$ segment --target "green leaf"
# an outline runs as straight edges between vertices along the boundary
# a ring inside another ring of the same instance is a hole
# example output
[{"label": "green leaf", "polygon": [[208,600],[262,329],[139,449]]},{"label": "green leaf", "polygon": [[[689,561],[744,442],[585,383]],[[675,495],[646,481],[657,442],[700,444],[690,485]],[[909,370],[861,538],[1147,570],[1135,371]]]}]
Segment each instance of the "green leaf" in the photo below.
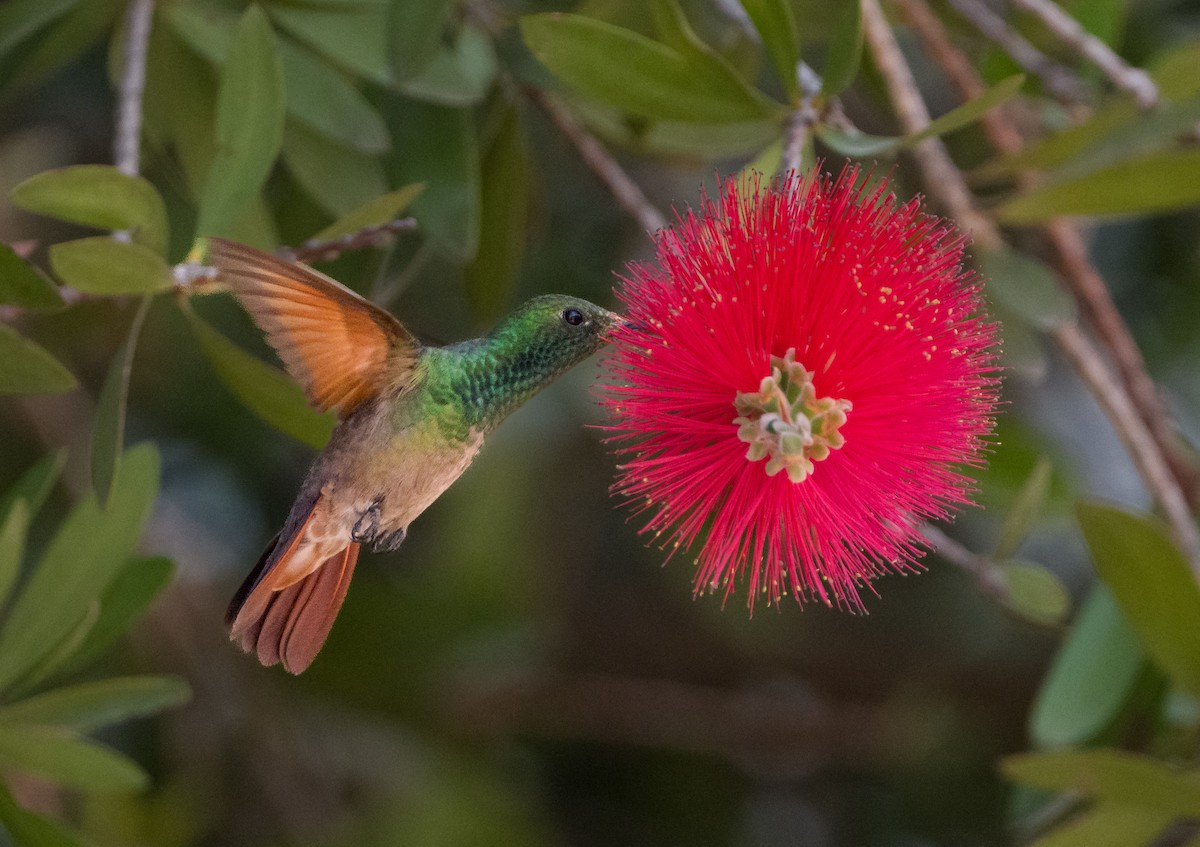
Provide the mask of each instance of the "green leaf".
[{"label": "green leaf", "polygon": [[113,678],[61,688],[0,708],[0,724],[33,724],[66,728],[79,733],[88,733],[129,720],[154,714],[187,702],[191,694],[190,687],[182,678],[171,676],[136,676]]},{"label": "green leaf", "polygon": [[126,340],[114,358],[98,399],[91,443],[90,464],[93,487],[101,507],[105,506],[116,472],[123,445],[127,397],[136,347],[143,323],[152,301],[149,295],[142,299],[132,320]]},{"label": "green leaf", "polygon": [[836,96],[849,87],[857,75],[861,61],[863,34],[861,0],[843,0],[836,4],[835,20],[832,25],[832,32],[823,72],[822,94],[827,97]]},{"label": "green leaf", "polygon": [[1113,803],[1105,803],[1077,816],[1033,842],[1029,847],[1127,847],[1152,844],[1174,820],[1173,816],[1154,809]]},{"label": "green leaf", "polygon": [[157,493],[159,464],[157,452],[150,444],[135,446],[123,456],[107,507],[101,511],[94,496],[87,497],[73,509],[59,529],[29,577],[0,629],[0,690],[6,689],[35,665],[75,630],[89,609],[133,551]]},{"label": "green leaf", "polygon": [[1002,563],[999,568],[1007,589],[1006,604],[1011,611],[1033,622],[1045,625],[1060,624],[1067,616],[1070,609],[1070,597],[1060,578],[1044,567],[1035,563],[1018,560],[1011,560]]},{"label": "green leaf", "polygon": [[480,243],[475,258],[464,270],[466,290],[474,315],[482,322],[491,324],[499,317],[510,298],[515,280],[523,259],[528,235],[530,163],[517,108],[508,107],[497,134],[483,162]]},{"label": "green leaf", "polygon": [[77,383],[73,375],[47,351],[35,343],[23,337],[10,327],[0,324],[0,394],[24,394],[61,393],[74,389]]},{"label": "green leaf", "polygon": [[[4,98],[11,98],[37,88],[63,69],[77,60],[114,28],[114,22],[124,5],[120,0],[91,0],[85,3],[76,3],[75,7],[53,23],[22,51],[19,66],[15,68],[4,85]],[[6,32],[4,24],[0,22],[0,32]],[[42,10],[50,4],[38,3]],[[19,4],[10,2],[2,5],[12,6]]]},{"label": "green leaf", "polygon": [[388,45],[390,35],[389,16],[393,4],[387,0],[361,0],[361,2],[310,3],[272,2],[268,8],[272,18],[281,28],[356,75],[389,87],[393,82]]},{"label": "green leaf", "polygon": [[63,301],[56,286],[36,268],[17,255],[8,245],[0,244],[0,304],[10,304],[29,309],[55,309],[63,306]]},{"label": "green leaf", "polygon": [[103,295],[147,293],[167,289],[173,285],[172,270],[161,255],[139,244],[120,242],[106,236],[96,236],[82,239],[54,244],[50,249],[50,264],[56,275],[66,283],[83,292]]},{"label": "green leaf", "polygon": [[1142,215],[1176,210],[1200,203],[1200,149],[1185,149],[1158,153],[1120,163],[1078,178],[1043,186],[1003,204],[995,211],[1002,221],[1012,224],[1033,224],[1061,215],[1094,215],[1117,216]]},{"label": "green leaf", "polygon": [[1038,459],[1032,471],[1020,491],[1002,526],[999,540],[993,553],[993,558],[997,560],[1007,559],[1015,553],[1027,535],[1034,519],[1041,514],[1050,487],[1052,467],[1049,459],[1043,456]]},{"label": "green leaf", "polygon": [[474,27],[464,25],[453,44],[436,53],[420,74],[404,82],[400,87],[404,93],[414,98],[443,105],[464,107],[480,103],[490,90],[498,69],[494,46],[490,37]]},{"label": "green leaf", "polygon": [[78,165],[38,174],[17,185],[10,194],[15,204],[28,211],[83,225],[112,230],[130,230],[135,242],[161,257],[165,257],[168,237],[168,224],[164,202],[156,189],[143,177],[126,175],[114,167],[99,165]]},{"label": "green leaf", "polygon": [[388,16],[388,27],[391,67],[396,80],[402,82],[420,73],[430,62],[441,46],[443,31],[453,4],[448,0],[410,0],[402,4],[391,4]]},{"label": "green leaf", "polygon": [[204,352],[220,378],[239,400],[262,419],[283,432],[317,449],[325,445],[335,424],[333,413],[318,413],[308,402],[300,386],[283,371],[260,360],[239,348],[189,310],[192,328]]},{"label": "green leaf", "polygon": [[283,160],[296,182],[325,210],[336,216],[344,215],[383,193],[387,186],[386,177],[382,163],[375,157],[349,150],[298,124],[290,123],[283,147]]},{"label": "green leaf", "polygon": [[172,580],[175,570],[174,563],[165,556],[132,558],[112,581],[101,596],[99,613],[77,651],[58,671],[63,672],[84,667],[108,650],[146,610],[152,601]]},{"label": "green leaf", "polygon": [[1083,604],[1070,633],[1053,660],[1036,697],[1030,716],[1030,736],[1035,746],[1046,748],[1081,745],[1094,740],[1116,721],[1133,694],[1146,661],[1137,640],[1111,594],[1104,586],[1098,585]]},{"label": "green leaf", "polygon": [[397,219],[423,191],[424,185],[419,182],[379,196],[341,218],[312,237],[314,241],[326,241],[336,239],[369,228],[382,225]]},{"label": "green leaf", "polygon": [[822,124],[816,131],[817,137],[835,152],[853,158],[864,158],[891,152],[899,149],[904,144],[904,138],[899,136],[878,136],[857,132],[844,132]]},{"label": "green leaf", "polygon": [[0,823],[15,845],[22,847],[84,847],[84,840],[62,827],[57,823],[28,811],[18,805],[4,784],[0,781]]},{"label": "green leaf", "polygon": [[718,123],[750,120],[771,117],[777,106],[753,90],[727,65],[696,53],[685,53],[631,31],[594,19],[566,13],[551,13],[522,17],[521,27],[526,43],[542,63],[581,94],[636,114],[659,119]]},{"label": "green leaf", "polygon": [[413,203],[412,213],[420,222],[422,231],[446,254],[462,261],[472,259],[478,247],[480,219],[480,158],[474,122],[469,111],[432,105],[413,100],[392,98],[385,115],[395,140],[396,149],[405,151],[404,156],[392,156],[387,163],[392,183],[397,185],[424,184],[425,188]]},{"label": "green leaf", "polygon": [[1156,520],[1095,503],[1080,503],[1077,508],[1078,519],[1100,577],[1108,585],[1147,654],[1174,682],[1194,695],[1200,694],[1200,629],[1192,624],[1200,618],[1200,588],[1185,559]]},{"label": "green leaf", "polygon": [[1046,329],[1074,318],[1076,310],[1075,302],[1063,289],[1053,271],[1041,262],[1026,255],[1006,247],[996,250],[980,250],[976,257],[986,280],[986,290],[988,295],[1033,326]]},{"label": "green leaf", "polygon": [[3,608],[19,575],[24,554],[26,538],[31,516],[30,509],[23,500],[17,499],[7,512],[0,527],[0,609]]},{"label": "green leaf", "polygon": [[67,450],[63,448],[44,457],[24,472],[18,481],[0,499],[0,518],[5,517],[18,499],[25,503],[30,522],[37,515],[57,482],[65,465],[67,457]]},{"label": "green leaf", "polygon": [[288,39],[283,39],[278,46],[286,85],[288,113],[310,129],[343,147],[365,153],[379,153],[390,149],[391,140],[383,120],[359,90],[324,61]]},{"label": "green leaf", "polygon": [[795,17],[791,3],[786,0],[740,0],[742,6],[753,23],[776,73],[789,96],[796,97],[799,92],[797,69],[800,58],[800,49]]},{"label": "green leaf", "polygon": [[1016,755],[1002,759],[1001,769],[1008,779],[1049,791],[1071,791],[1088,797],[1157,810],[1170,815],[1192,817],[1200,816],[1200,776],[1195,771],[1180,772],[1146,756],[1114,750],[1089,750]]},{"label": "green leaf", "polygon": [[706,161],[714,158],[746,156],[780,138],[779,125],[773,121],[708,124],[661,121],[630,120],[624,112],[592,102],[581,100],[572,104],[572,110],[581,116],[590,129],[607,142],[625,147],[641,155],[658,155],[672,157],[695,157]]},{"label": "green leaf", "polygon": [[11,50],[66,13],[77,4],[80,0],[10,0],[0,5],[0,59]]},{"label": "green leaf", "polygon": [[216,119],[217,154],[209,173],[199,211],[198,235],[224,235],[230,232],[265,182],[280,151],[283,136],[285,101],[282,66],[273,33],[265,15],[258,6],[252,4],[240,18],[221,76]]},{"label": "green leaf", "polygon": [[989,111],[1017,94],[1024,83],[1026,77],[1022,74],[1018,74],[1001,81],[978,96],[934,120],[922,131],[904,137],[902,144],[906,147],[912,147],[924,139],[943,135],[964,127],[976,121]]},{"label": "green leaf", "polygon": [[140,791],[147,787],[150,779],[138,764],[122,754],[58,728],[26,725],[14,726],[0,724],[0,763],[3,767],[35,775],[67,787],[90,793],[118,793]]}]

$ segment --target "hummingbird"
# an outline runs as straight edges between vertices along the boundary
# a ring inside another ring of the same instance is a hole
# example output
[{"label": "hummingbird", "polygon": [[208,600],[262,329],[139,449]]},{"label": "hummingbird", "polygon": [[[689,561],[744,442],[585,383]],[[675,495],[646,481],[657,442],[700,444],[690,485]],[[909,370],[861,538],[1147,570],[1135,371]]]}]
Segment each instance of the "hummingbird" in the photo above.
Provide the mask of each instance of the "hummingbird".
[{"label": "hummingbird", "polygon": [[215,270],[215,282],[228,287],[258,325],[288,371],[318,410],[335,410],[339,421],[327,444],[310,469],[286,521],[231,600],[226,617],[231,639],[267,666],[279,663],[294,675],[306,670],[322,647],[346,595],[361,547],[394,551],[404,539],[411,523],[466,471],[488,436],[507,416],[566,371],[605,345],[608,332],[622,322],[621,316],[582,299],[561,295],[538,296],[521,305],[485,336],[445,346],[425,346],[392,315],[331,278],[311,268],[227,239],[201,238],[190,258]]}]

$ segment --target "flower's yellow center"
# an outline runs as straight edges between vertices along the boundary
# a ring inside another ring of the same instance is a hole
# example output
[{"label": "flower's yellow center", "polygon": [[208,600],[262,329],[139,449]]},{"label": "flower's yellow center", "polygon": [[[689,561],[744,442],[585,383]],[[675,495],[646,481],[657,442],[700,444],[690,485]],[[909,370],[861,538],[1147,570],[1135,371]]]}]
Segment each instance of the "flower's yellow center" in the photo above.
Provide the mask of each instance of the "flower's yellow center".
[{"label": "flower's yellow center", "polygon": [[738,438],[750,445],[745,456],[751,463],[769,457],[765,469],[770,477],[785,469],[792,483],[802,482],[814,471],[814,462],[826,459],[831,451],[842,447],[846,441],[839,431],[852,407],[851,401],[828,397],[817,399],[812,375],[795,358],[795,348],[789,348],[783,357],[771,357],[771,376],[764,377],[757,392],[739,392],[733,401],[739,416],[733,422],[738,428]]}]

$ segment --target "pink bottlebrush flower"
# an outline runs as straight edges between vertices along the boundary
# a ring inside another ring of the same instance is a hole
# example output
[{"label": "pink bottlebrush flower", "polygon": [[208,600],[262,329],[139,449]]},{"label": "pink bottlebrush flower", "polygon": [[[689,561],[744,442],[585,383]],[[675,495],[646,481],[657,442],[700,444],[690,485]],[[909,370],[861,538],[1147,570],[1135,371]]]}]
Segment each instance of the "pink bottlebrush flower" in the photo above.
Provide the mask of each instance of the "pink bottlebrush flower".
[{"label": "pink bottlebrush flower", "polygon": [[886,186],[858,187],[859,171],[850,167],[838,177],[792,175],[767,187],[756,179],[726,182],[719,203],[709,202],[657,236],[657,265],[632,265],[618,292],[630,323],[615,332],[603,402],[614,416],[614,438],[626,459],[614,488],[630,500],[664,548],[690,548],[700,537],[695,591],[723,591],[726,598],[747,579],[750,607],[761,593],[771,603],[786,594],[862,610],[859,588],[889,570],[910,571],[923,552],[918,524],[970,501],[973,486],[962,470],[979,466],[998,400],[997,327],[984,318],[980,281],[962,266],[964,240],[947,222],[921,212],[917,200],[899,204]]}]

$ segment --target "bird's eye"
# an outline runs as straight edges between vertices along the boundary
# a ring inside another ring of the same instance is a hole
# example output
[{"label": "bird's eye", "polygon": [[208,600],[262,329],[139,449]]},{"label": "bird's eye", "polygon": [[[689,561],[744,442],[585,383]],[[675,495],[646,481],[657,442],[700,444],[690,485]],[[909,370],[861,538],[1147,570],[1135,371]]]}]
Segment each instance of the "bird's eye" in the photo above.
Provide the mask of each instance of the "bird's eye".
[{"label": "bird's eye", "polygon": [[584,321],[584,315],[580,310],[573,308],[568,308],[562,312],[562,318],[568,325],[575,326],[581,325]]}]

